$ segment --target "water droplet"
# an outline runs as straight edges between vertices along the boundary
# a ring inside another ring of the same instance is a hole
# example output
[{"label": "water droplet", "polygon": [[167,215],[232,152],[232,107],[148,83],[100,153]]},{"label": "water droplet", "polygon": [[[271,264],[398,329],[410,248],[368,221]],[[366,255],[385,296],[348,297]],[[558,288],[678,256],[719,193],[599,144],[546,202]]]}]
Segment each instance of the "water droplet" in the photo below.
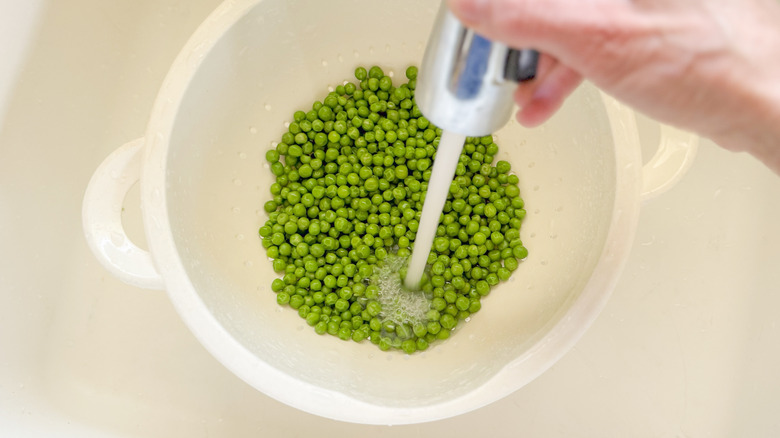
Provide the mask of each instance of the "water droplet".
[{"label": "water droplet", "polygon": [[388,52],[392,49],[391,48],[390,44],[386,44],[385,47],[385,51]]},{"label": "water droplet", "polygon": [[240,234],[236,234],[235,238],[240,241],[244,239],[244,234],[238,233]]},{"label": "water droplet", "polygon": [[535,164],[535,162],[531,162],[528,164],[528,168],[532,168],[535,167],[536,162]]},{"label": "water droplet", "polygon": [[204,55],[203,52],[203,48],[205,45],[205,43],[200,43],[195,46],[192,50],[187,56],[185,62],[188,66],[192,66],[197,65]]},{"label": "water droplet", "polygon": [[340,63],[344,61],[343,57],[340,53],[337,56],[338,63],[339,61]]},{"label": "water droplet", "polygon": [[373,54],[374,52],[374,48],[373,46],[369,46],[369,54]]},{"label": "water droplet", "polygon": [[266,103],[264,106],[265,110],[270,111],[271,111],[272,108],[270,104]]},{"label": "water droplet", "polygon": [[534,185],[533,188],[534,191],[539,191],[540,187],[539,185]]},{"label": "water droplet", "polygon": [[548,261],[547,260],[543,260],[539,263],[543,266],[547,266],[548,265]]},{"label": "water droplet", "polygon": [[284,126],[285,128],[289,128],[290,124],[290,122],[284,122]]},{"label": "water droplet", "polygon": [[258,131],[256,127],[253,126],[249,128],[250,135],[251,134],[257,134]]},{"label": "water droplet", "polygon": [[232,213],[236,214],[240,214],[241,210],[240,207],[232,207],[231,209]]},{"label": "water droplet", "polygon": [[247,156],[247,155],[244,151],[238,153],[238,157],[241,159],[245,159]]},{"label": "water droplet", "polygon": [[649,240],[640,242],[640,245],[643,246],[650,246],[654,244],[656,240],[656,236],[652,234]]},{"label": "water droplet", "polygon": [[114,246],[119,247],[124,245],[126,240],[125,236],[122,234],[118,232],[112,232],[110,235],[111,242]]},{"label": "water droplet", "polygon": [[356,49],[354,52],[353,50],[353,54],[355,58],[359,58],[359,56],[360,56],[358,51]]},{"label": "water droplet", "polygon": [[157,132],[159,133],[154,134],[154,140],[152,140],[152,148],[156,148],[163,147],[165,144],[165,138],[162,134],[162,133]]},{"label": "water droplet", "polygon": [[246,262],[244,263],[247,268],[248,266],[248,268],[253,266],[253,261],[249,260],[246,260],[248,261],[244,261]]},{"label": "water droplet", "polygon": [[233,184],[237,186],[241,186],[242,184],[241,178],[240,180],[239,178],[235,178],[231,181],[233,181]]},{"label": "water droplet", "polygon": [[393,78],[395,74],[393,70],[391,70],[388,72],[388,76],[392,78]]},{"label": "water droplet", "polygon": [[159,205],[162,201],[162,195],[160,190],[155,188],[152,192],[151,196],[151,200],[152,204]]},{"label": "water droplet", "polygon": [[328,62],[327,61],[323,59],[321,62],[321,64],[323,67],[327,67],[328,66]]},{"label": "water droplet", "polygon": [[327,88],[329,92],[333,92],[334,91],[334,87],[330,85]]}]

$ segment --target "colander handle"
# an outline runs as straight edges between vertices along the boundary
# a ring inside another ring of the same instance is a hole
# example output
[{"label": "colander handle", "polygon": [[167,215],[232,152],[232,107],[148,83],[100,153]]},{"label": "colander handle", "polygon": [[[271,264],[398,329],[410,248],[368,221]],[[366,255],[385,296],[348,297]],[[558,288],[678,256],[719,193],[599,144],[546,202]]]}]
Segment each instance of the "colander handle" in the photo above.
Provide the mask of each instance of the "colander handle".
[{"label": "colander handle", "polygon": [[133,243],[125,231],[121,219],[121,214],[125,197],[129,190],[140,178],[141,161],[144,144],[144,139],[140,138],[125,144],[108,156],[95,171],[86,189],[82,207],[82,218],[84,231],[88,245],[98,260],[106,269],[123,282],[141,288],[162,290],[164,286],[162,278],[156,269],[150,254]]},{"label": "colander handle", "polygon": [[695,157],[698,148],[699,136],[667,125],[661,124],[660,144],[654,156],[643,166],[643,179],[641,197],[643,201],[653,198],[673,187],[681,178],[689,168]]}]

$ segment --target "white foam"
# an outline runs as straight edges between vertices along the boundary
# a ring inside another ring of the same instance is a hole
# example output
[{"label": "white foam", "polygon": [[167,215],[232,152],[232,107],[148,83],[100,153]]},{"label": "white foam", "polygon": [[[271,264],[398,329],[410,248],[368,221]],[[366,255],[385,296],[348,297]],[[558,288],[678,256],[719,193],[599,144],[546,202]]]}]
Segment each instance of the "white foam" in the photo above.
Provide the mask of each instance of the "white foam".
[{"label": "white foam", "polygon": [[400,271],[406,263],[406,259],[393,255],[389,255],[377,270],[377,286],[379,290],[377,300],[382,306],[382,311],[379,316],[384,320],[390,321],[396,324],[406,324],[413,325],[426,322],[426,313],[431,309],[431,300],[421,291],[409,290],[404,287],[401,280]]}]

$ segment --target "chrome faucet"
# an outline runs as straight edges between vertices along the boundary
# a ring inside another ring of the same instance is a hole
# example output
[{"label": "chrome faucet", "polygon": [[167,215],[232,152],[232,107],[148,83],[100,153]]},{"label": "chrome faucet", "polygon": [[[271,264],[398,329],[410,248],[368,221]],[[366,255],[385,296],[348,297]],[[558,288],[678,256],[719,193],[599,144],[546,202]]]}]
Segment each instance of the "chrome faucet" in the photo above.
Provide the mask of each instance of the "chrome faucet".
[{"label": "chrome faucet", "polygon": [[418,74],[415,99],[423,115],[439,128],[468,136],[479,136],[491,134],[506,124],[513,110],[513,94],[518,82],[530,80],[535,77],[539,54],[533,49],[517,50],[487,39],[466,28],[442,2],[432,30]]}]

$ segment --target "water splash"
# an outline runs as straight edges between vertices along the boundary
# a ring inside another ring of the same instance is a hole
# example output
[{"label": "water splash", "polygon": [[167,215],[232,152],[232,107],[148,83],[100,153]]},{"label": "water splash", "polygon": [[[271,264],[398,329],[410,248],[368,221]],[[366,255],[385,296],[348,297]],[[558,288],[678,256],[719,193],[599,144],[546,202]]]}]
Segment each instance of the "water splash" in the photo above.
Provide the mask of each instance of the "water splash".
[{"label": "water splash", "polygon": [[431,308],[431,300],[421,291],[414,291],[404,288],[399,273],[406,263],[406,258],[390,255],[376,271],[377,277],[376,284],[379,290],[377,300],[382,306],[382,311],[380,315],[384,320],[388,320],[396,324],[407,324],[412,325],[425,322],[427,313]]}]

